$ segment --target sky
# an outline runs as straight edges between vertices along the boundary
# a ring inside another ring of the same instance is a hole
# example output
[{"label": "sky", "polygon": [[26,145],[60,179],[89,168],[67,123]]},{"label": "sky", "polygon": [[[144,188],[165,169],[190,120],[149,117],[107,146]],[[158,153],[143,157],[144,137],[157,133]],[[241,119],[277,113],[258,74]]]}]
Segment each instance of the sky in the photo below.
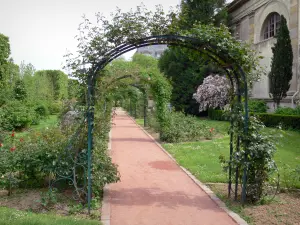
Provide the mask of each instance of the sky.
[{"label": "sky", "polygon": [[[26,63],[32,63],[37,70],[48,69],[62,69],[65,61],[63,57],[68,51],[72,52],[76,52],[77,42],[74,37],[78,34],[78,25],[83,21],[82,17],[84,14],[90,19],[95,18],[95,13],[100,12],[107,16],[118,7],[123,11],[127,11],[141,4],[142,0],[0,0],[0,32],[10,38],[11,56],[16,64],[20,64],[22,60]],[[156,5],[161,4],[167,12],[170,7],[174,7],[180,3],[180,0],[146,0],[142,2],[150,9],[154,9]],[[128,57],[133,53],[130,53],[125,56]]]}]

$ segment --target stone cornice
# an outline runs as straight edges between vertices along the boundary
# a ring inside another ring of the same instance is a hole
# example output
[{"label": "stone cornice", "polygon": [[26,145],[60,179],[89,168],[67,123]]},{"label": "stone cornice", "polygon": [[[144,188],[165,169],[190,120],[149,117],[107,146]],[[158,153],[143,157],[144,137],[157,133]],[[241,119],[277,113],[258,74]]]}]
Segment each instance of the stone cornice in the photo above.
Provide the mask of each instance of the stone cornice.
[{"label": "stone cornice", "polygon": [[[236,15],[234,17],[231,22],[233,23],[231,24],[237,23],[237,22],[242,20],[245,17],[250,15],[254,15],[256,10],[266,4],[270,2],[272,2],[272,0],[261,0],[257,1],[252,4],[247,8]],[[250,0],[236,0],[227,6],[228,8],[228,12],[231,13],[238,9],[244,4]]]},{"label": "stone cornice", "polygon": [[234,0],[234,1],[230,3],[227,7],[229,13],[230,13],[241,7],[242,5],[248,1],[250,0]]}]

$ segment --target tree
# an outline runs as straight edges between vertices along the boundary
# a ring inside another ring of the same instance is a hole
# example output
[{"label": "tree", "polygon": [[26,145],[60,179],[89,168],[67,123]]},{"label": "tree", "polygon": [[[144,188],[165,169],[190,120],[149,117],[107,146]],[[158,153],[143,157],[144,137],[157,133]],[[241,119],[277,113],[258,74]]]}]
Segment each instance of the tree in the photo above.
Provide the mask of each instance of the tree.
[{"label": "tree", "polygon": [[[199,84],[201,84],[204,78],[211,73],[219,73],[220,69],[210,64],[207,65],[200,54],[196,53],[192,50],[189,50],[178,47],[171,47],[163,53],[159,61],[159,68],[170,80],[173,86],[172,93],[171,103],[177,111],[183,111],[186,113],[195,115],[199,113],[199,107],[193,96]],[[199,23],[206,24],[212,23],[218,25],[222,22],[226,23],[227,19],[227,13],[225,7],[225,0],[182,0],[180,7],[181,11],[178,17],[173,22],[172,26],[182,30],[187,30],[192,28]]]},{"label": "tree", "polygon": [[[10,53],[10,49],[9,38],[6,36],[0,33],[0,85],[2,86],[4,85],[6,81],[5,72],[6,72],[5,69],[8,62],[8,60]],[[0,88],[2,88],[1,86]]]},{"label": "tree", "polygon": [[287,22],[283,15],[281,17],[280,27],[277,36],[277,43],[272,48],[273,56],[271,66],[271,72],[269,73],[270,85],[270,94],[272,98],[275,105],[279,106],[281,100],[287,96],[287,92],[290,87],[290,82],[292,78],[293,74],[292,70],[293,60],[293,54],[289,30],[287,26]]},{"label": "tree", "polygon": [[[67,99],[68,95],[68,77],[66,74],[59,70],[41,70],[34,73],[35,83],[37,88],[37,92],[43,95],[47,96],[48,99],[57,100]],[[43,89],[40,88],[42,85]]]},{"label": "tree", "polygon": [[203,84],[198,87],[197,91],[193,96],[194,99],[200,104],[199,107],[199,112],[204,111],[210,108],[224,108],[225,105],[229,103],[229,94],[230,86],[227,78],[224,76],[215,75],[215,76],[210,75],[204,79]]},{"label": "tree", "polygon": [[192,28],[196,23],[208,24],[213,23],[214,25],[218,25],[221,23],[226,24],[228,16],[227,15],[227,11],[225,5],[225,0],[182,0],[180,5],[181,11],[179,15],[177,23],[180,29],[184,29],[186,30]]},{"label": "tree", "polygon": [[14,95],[15,99],[20,100],[25,100],[27,96],[27,94],[24,81],[23,80],[19,80],[17,81],[16,82],[14,88]]},{"label": "tree", "polygon": [[183,50],[177,47],[166,50],[162,55],[159,61],[159,68],[166,76],[170,80],[173,87],[172,92],[171,103],[176,111],[183,111],[186,113],[195,115],[199,113],[199,106],[197,102],[192,97],[196,90],[198,85],[203,82],[203,78],[212,73],[217,73],[218,69],[210,65],[204,65],[203,60],[199,57],[197,62],[187,56]]}]

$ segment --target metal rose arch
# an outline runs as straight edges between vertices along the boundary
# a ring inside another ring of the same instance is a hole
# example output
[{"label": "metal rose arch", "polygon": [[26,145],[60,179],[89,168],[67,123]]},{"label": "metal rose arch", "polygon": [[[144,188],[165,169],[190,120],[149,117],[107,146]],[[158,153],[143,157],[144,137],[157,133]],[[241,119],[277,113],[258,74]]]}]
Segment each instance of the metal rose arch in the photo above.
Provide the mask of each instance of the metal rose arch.
[{"label": "metal rose arch", "polygon": [[[96,80],[101,76],[101,72],[110,62],[127,52],[144,46],[157,45],[180,46],[185,48],[194,50],[198,52],[223,68],[229,79],[231,84],[231,87],[237,100],[237,104],[243,104],[244,111],[243,123],[244,131],[244,135],[247,135],[248,131],[249,116],[248,107],[248,94],[247,79],[244,71],[232,56],[221,47],[212,44],[207,40],[196,37],[173,35],[160,35],[130,40],[105,53],[101,56],[97,62],[92,62],[87,72],[88,96],[87,100],[88,104],[87,118],[88,124],[87,173],[87,198],[89,211],[91,206],[92,192],[92,160],[93,140],[94,118],[95,94]],[[243,171],[238,171],[238,167],[234,172],[230,162],[229,164],[228,194],[230,195],[232,189],[232,181],[235,176],[235,198],[237,198],[238,178],[242,173],[242,202],[244,203],[246,199],[247,170],[245,166]],[[232,160],[234,147],[233,144],[233,131],[230,134],[230,160]],[[245,161],[244,162],[246,165],[248,158],[247,151],[245,151],[244,156]],[[239,151],[240,146],[235,146],[236,150]]]}]

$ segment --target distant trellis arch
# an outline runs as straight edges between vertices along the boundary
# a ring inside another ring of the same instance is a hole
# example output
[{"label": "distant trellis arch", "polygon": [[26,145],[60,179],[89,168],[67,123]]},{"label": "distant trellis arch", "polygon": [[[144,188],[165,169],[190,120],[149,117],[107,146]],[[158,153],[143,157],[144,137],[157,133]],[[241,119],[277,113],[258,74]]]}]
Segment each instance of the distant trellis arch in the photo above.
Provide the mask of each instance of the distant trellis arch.
[{"label": "distant trellis arch", "polygon": [[[248,111],[248,94],[247,79],[242,67],[231,57],[229,53],[224,51],[221,47],[213,45],[209,41],[200,39],[196,37],[173,35],[161,35],[157,36],[152,36],[128,41],[127,43],[122,44],[115,48],[103,54],[97,62],[94,62],[88,70],[87,74],[88,94],[88,111],[87,115],[88,123],[88,164],[87,168],[88,174],[88,204],[90,209],[92,193],[91,187],[92,183],[91,171],[92,167],[91,162],[92,162],[93,134],[94,113],[95,97],[95,91],[96,81],[99,76],[101,76],[101,71],[112,61],[125,53],[138,48],[153,45],[158,45],[179,46],[194,50],[204,55],[224,69],[229,79],[237,97],[238,103],[242,104],[242,96],[244,101],[244,134],[248,133],[249,114]],[[245,202],[246,196],[246,184],[247,170],[244,166],[243,177],[242,202]],[[231,190],[232,174],[233,171],[230,165],[229,172],[229,194]],[[232,143],[230,143],[230,157],[232,157],[233,149]],[[237,191],[238,180],[236,179],[236,193]],[[245,160],[247,160],[247,154],[245,150]],[[231,140],[233,135],[231,134]]]}]

